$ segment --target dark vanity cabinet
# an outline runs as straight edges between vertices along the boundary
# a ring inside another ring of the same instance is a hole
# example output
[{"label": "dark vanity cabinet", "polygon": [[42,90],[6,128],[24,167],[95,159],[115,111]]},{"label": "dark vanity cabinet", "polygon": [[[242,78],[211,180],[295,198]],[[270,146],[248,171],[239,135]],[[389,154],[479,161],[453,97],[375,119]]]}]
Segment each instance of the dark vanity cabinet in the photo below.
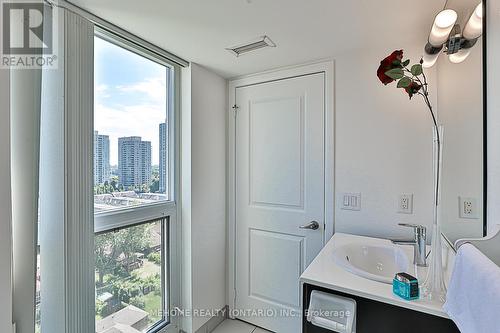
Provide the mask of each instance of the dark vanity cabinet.
[{"label": "dark vanity cabinet", "polygon": [[307,321],[306,315],[306,311],[309,307],[311,291],[316,290],[336,295],[350,298],[356,300],[356,333],[461,333],[451,320],[444,318],[404,308],[389,304],[326,289],[308,284],[304,284],[303,289],[303,333],[330,333],[334,331],[321,328],[313,325]]}]

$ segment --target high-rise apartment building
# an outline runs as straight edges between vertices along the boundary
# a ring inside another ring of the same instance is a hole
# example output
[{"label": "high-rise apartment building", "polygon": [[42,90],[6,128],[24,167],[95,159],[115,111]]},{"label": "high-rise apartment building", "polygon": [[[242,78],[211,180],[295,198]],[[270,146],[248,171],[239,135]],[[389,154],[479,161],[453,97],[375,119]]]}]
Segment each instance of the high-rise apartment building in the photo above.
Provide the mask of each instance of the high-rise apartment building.
[{"label": "high-rise apartment building", "polygon": [[118,168],[119,182],[126,189],[133,187],[145,185],[149,186],[151,182],[151,175],[152,171],[151,160],[151,142],[147,141],[142,141],[141,137],[122,137],[118,139]]},{"label": "high-rise apartment building", "polygon": [[110,179],[110,144],[108,135],[102,135],[98,134],[98,131],[94,131],[94,185],[102,184]]},{"label": "high-rise apartment building", "polygon": [[168,175],[168,127],[167,123],[160,123],[159,126],[159,193],[166,193],[167,191],[168,181],[167,183]]}]

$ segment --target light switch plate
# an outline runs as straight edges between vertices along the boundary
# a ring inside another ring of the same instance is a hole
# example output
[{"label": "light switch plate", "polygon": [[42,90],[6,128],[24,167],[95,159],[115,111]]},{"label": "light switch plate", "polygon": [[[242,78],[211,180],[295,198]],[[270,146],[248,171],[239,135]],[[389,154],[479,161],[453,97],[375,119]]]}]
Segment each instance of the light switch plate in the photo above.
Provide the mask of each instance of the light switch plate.
[{"label": "light switch plate", "polygon": [[398,205],[398,213],[407,214],[413,214],[413,194],[402,194],[399,196]]},{"label": "light switch plate", "polygon": [[463,219],[477,219],[478,217],[478,212],[477,199],[472,197],[461,197],[460,195],[459,200],[459,217]]},{"label": "light switch plate", "polygon": [[346,210],[360,211],[361,209],[361,193],[343,193],[341,199],[341,209]]}]

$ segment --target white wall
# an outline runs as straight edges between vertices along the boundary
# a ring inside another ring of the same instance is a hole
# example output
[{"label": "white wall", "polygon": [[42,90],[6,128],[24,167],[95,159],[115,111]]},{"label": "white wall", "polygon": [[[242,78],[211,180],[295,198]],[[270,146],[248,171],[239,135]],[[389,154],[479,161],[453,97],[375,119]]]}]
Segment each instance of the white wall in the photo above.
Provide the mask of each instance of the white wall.
[{"label": "white wall", "polygon": [[0,268],[0,295],[3,295],[0,299],[0,332],[10,332],[12,328],[12,312],[11,265],[12,248],[11,245],[11,196],[10,192],[11,188],[10,177],[10,134],[9,105],[10,101],[9,78],[9,71],[2,69],[0,72],[0,142],[3,142],[0,146]]},{"label": "white wall", "polygon": [[[438,82],[438,106],[440,122],[444,125],[444,140],[442,190],[441,205],[442,217],[442,230],[453,242],[459,238],[473,237],[482,237],[483,233],[483,126],[482,44],[480,40],[472,50],[468,58],[460,64],[453,64],[444,56],[440,57],[437,64]],[[459,217],[459,205],[458,196],[475,198],[478,205],[478,219],[465,219]]]},{"label": "white wall", "polygon": [[[204,309],[221,310],[226,304],[226,217],[225,213],[226,141],[227,84],[225,79],[196,64],[191,64],[190,68],[183,71],[183,86],[182,137],[182,200],[182,210],[184,261],[189,266],[182,269],[185,275],[182,280],[189,284],[183,287],[185,304],[193,309]],[[196,332],[210,317],[194,317],[191,323],[187,323],[187,332]]]},{"label": "white wall", "polygon": [[[396,89],[394,84],[384,86],[378,80],[376,73],[380,60],[396,49],[405,49],[405,57],[409,57],[415,64],[421,57],[423,44],[419,41],[405,45],[387,45],[374,49],[356,50],[335,57],[335,66],[336,158],[335,187],[336,196],[335,231],[379,237],[410,237],[413,231],[397,226],[398,222],[416,223],[430,226],[432,222],[433,193],[432,188],[432,122],[425,105],[420,97],[416,96],[410,102],[403,89]],[[352,211],[339,209],[342,192],[362,192],[361,211]],[[414,193],[414,214],[397,214],[398,198],[401,193]],[[430,92],[435,105],[435,70],[431,69],[428,73],[432,90]]]},{"label": "white wall", "polygon": [[500,0],[487,0],[487,50],[488,54],[487,61],[487,77],[488,83],[487,90],[488,94],[487,98],[488,106],[487,116],[488,168],[488,214],[487,218],[489,231],[495,224],[500,224],[500,155],[499,151],[500,145],[500,115],[500,94],[498,93],[500,89],[500,64],[498,60],[500,55]]}]

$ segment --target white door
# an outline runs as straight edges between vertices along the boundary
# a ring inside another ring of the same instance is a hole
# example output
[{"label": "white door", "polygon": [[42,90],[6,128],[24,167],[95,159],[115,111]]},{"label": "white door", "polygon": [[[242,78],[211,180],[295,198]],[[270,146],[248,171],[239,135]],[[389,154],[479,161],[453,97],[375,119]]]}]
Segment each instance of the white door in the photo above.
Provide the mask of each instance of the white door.
[{"label": "white door", "polygon": [[[236,93],[236,104],[238,108],[236,120],[236,264],[236,317],[278,333],[292,333],[301,331],[301,294],[298,277],[323,247],[324,236],[324,115],[325,111],[324,74],[319,73],[237,88]],[[299,228],[315,222],[319,225],[316,230]]]}]

